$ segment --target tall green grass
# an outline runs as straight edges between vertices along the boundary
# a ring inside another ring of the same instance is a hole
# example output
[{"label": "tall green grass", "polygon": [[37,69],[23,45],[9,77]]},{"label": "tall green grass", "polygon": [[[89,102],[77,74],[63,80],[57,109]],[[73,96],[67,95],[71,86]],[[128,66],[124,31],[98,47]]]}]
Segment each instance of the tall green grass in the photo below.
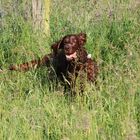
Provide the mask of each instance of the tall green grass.
[{"label": "tall green grass", "polygon": [[[45,37],[42,32],[36,32],[32,29],[31,24],[26,22],[20,14],[17,16],[16,12],[8,12],[3,16],[2,21],[0,43],[0,64],[3,69],[6,69],[11,63],[18,64],[42,56],[45,54],[50,52],[50,47],[51,43],[57,40],[64,35],[69,33],[86,32],[88,37],[86,47],[89,53],[96,59],[100,69],[97,81],[97,86],[85,82],[86,88],[84,97],[78,97],[73,101],[67,98],[63,94],[63,87],[59,84],[48,81],[48,70],[45,68],[41,68],[24,73],[16,72],[8,72],[0,73],[0,139],[5,140],[10,139],[15,140],[30,139],[37,140],[41,139],[56,140],[136,140],[140,139],[140,54],[140,21],[139,17],[140,13],[140,6],[137,0],[113,1],[96,1],[74,0],[66,1],[52,0],[51,22],[50,26],[51,30],[51,37],[49,38]],[[2,8],[5,12],[12,2],[12,1],[8,0],[2,3]],[[20,6],[19,4],[19,9],[23,9],[25,0]]]}]

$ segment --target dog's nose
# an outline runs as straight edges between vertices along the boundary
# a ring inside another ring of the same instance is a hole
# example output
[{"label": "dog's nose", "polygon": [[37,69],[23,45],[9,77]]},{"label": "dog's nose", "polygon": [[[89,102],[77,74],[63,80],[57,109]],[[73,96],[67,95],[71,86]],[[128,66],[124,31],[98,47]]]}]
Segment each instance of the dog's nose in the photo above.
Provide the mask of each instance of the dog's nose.
[{"label": "dog's nose", "polygon": [[69,50],[70,48],[67,44],[65,47],[66,50]]},{"label": "dog's nose", "polygon": [[65,46],[65,53],[69,55],[69,54],[73,53],[70,51],[72,51],[70,47],[69,46]]}]

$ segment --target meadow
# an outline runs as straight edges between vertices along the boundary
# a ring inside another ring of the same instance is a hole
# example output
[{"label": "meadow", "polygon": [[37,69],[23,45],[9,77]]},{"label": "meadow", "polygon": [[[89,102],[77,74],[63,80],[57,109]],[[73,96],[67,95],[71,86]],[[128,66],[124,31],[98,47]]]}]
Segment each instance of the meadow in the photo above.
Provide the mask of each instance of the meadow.
[{"label": "meadow", "polygon": [[[52,0],[50,20],[50,37],[48,37],[39,31],[34,31],[30,24],[23,19],[21,15],[14,12],[9,12],[12,0],[6,0],[1,3],[1,9],[7,10],[0,18],[0,26],[2,27],[0,30],[0,67],[5,71],[0,74],[0,139],[4,140],[87,140],[140,140],[140,4],[139,0],[102,0],[98,1],[94,0]],[[87,40],[86,47],[88,51],[97,62],[99,67],[99,73],[97,79],[97,85],[91,84],[85,81],[86,88],[83,97],[77,97],[73,100],[65,97],[63,93],[63,86],[53,81],[49,81],[47,68],[44,67],[26,72],[10,72],[6,70],[10,64],[19,64],[42,56],[45,54],[50,52],[50,45],[64,35],[71,33],[78,33],[81,32],[87,32]],[[24,0],[23,3],[19,6],[19,10],[23,8],[24,4]]]}]

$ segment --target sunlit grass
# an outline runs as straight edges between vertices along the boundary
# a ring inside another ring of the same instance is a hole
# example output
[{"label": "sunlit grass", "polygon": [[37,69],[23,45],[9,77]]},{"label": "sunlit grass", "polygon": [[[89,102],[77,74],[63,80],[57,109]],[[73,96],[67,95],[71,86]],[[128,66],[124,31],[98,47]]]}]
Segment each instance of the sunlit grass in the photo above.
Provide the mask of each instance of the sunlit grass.
[{"label": "sunlit grass", "polygon": [[[5,72],[0,74],[0,139],[6,140],[11,139],[16,140],[27,139],[40,140],[38,139],[61,140],[132,140],[136,140],[140,138],[140,64],[140,22],[139,18],[140,12],[140,6],[137,0],[113,1],[93,1],[91,0],[87,1],[83,0],[59,1],[54,0],[52,3],[51,20],[51,38],[47,38],[39,32],[34,32],[29,23],[25,22],[21,16],[18,17],[11,13],[3,17],[0,43],[0,65],[4,70],[12,63],[20,63],[43,56],[45,54],[50,52],[50,45],[64,35],[69,33],[86,32],[88,37],[86,47],[89,53],[96,59],[99,66],[99,73],[96,86],[92,84],[86,83],[85,91],[83,97],[77,97],[73,100],[64,96],[63,93],[63,85],[48,81],[48,72],[46,68],[41,68],[24,73],[3,71]],[[5,1],[1,7],[6,10],[6,5],[9,6],[9,3]]]}]

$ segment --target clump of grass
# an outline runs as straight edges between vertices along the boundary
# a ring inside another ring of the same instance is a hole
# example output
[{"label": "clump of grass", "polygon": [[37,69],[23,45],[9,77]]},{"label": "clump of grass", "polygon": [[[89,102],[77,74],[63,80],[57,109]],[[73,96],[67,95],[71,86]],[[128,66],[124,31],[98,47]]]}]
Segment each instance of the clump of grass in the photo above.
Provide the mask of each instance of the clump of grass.
[{"label": "clump of grass", "polygon": [[[42,68],[24,73],[14,72],[6,72],[0,75],[0,139],[41,139],[60,140],[95,139],[139,139],[140,135],[140,110],[139,112],[140,104],[140,73],[140,55],[139,57],[140,50],[139,46],[140,42],[140,32],[139,17],[140,11],[137,1],[125,0],[127,1],[98,1],[87,1],[82,0],[78,1],[52,1],[51,24],[51,38],[49,39],[45,38],[41,32],[34,32],[30,23],[25,22],[20,13],[18,16],[12,13],[9,13],[2,18],[2,26],[0,42],[0,64],[3,69],[7,68],[10,63],[20,63],[42,56],[50,51],[50,43],[69,33],[74,33],[83,31],[87,33],[88,37],[86,47],[89,53],[95,58],[98,63],[100,71],[97,80],[97,85],[85,83],[85,93],[83,97],[78,97],[72,101],[67,98],[63,95],[63,87],[60,85],[54,86],[56,85],[55,81],[51,83],[47,78],[48,72],[46,68]],[[10,3],[6,2],[1,4],[3,9]]]}]

